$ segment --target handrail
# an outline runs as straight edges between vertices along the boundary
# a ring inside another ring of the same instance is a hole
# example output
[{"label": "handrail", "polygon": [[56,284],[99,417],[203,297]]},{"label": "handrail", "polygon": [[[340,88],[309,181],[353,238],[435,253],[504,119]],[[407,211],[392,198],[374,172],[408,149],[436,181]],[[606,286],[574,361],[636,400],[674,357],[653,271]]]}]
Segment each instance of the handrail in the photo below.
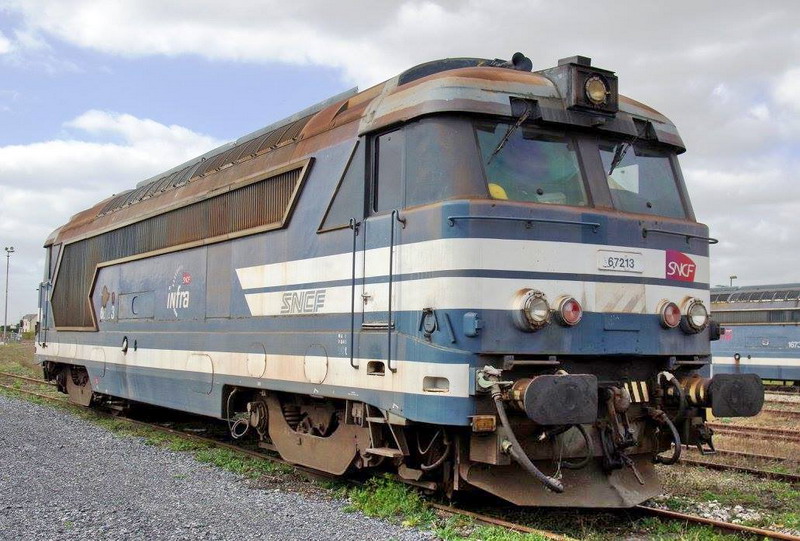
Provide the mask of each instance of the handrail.
[{"label": "handrail", "polygon": [[657,233],[685,237],[687,244],[693,239],[703,240],[712,245],[718,243],[719,239],[704,236],[675,231],[661,229],[647,228],[642,228],[642,237],[646,239],[649,233]]},{"label": "handrail", "polygon": [[39,291],[39,306],[42,317],[39,325],[40,327],[38,332],[35,337],[36,341],[43,347],[47,347],[47,325],[49,318],[48,308],[49,300],[48,292],[52,285],[50,280],[40,282],[38,293]]},{"label": "handrail", "polygon": [[534,223],[544,223],[585,226],[592,227],[593,232],[597,232],[601,224],[597,222],[588,222],[580,221],[537,218],[508,217],[504,216],[475,215],[465,215],[461,216],[448,216],[447,220],[450,227],[454,226],[456,220],[487,220],[510,221],[517,221],[525,223],[526,228],[531,228]]},{"label": "handrail", "polygon": [[359,368],[354,361],[354,345],[355,323],[355,301],[356,279],[356,262],[357,240],[358,230],[360,223],[355,218],[351,218],[349,222],[349,226],[353,231],[352,269],[351,288],[351,314],[350,337],[350,366],[357,369]]},{"label": "handrail", "polygon": [[389,267],[388,298],[388,314],[387,337],[388,342],[387,347],[387,367],[390,371],[395,372],[396,368],[392,367],[391,360],[392,321],[392,296],[393,274],[393,254],[394,242],[395,220],[401,223],[405,227],[406,220],[400,217],[399,210],[394,208],[391,213],[390,224]]}]

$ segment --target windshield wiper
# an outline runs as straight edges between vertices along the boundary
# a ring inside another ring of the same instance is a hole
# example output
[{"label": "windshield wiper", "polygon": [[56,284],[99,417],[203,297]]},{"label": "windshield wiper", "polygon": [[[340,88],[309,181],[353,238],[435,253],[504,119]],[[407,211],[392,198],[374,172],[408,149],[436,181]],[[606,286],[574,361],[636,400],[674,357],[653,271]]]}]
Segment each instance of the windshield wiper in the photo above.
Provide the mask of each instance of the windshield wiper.
[{"label": "windshield wiper", "polygon": [[638,136],[629,141],[625,141],[619,144],[615,148],[614,155],[612,160],[608,174],[610,176],[618,165],[622,162],[627,152],[637,141],[639,137]]},{"label": "windshield wiper", "polygon": [[625,154],[632,144],[633,143],[627,141],[616,145],[614,155],[608,173],[609,177],[613,172],[614,170],[624,158]]},{"label": "windshield wiper", "polygon": [[502,149],[516,130],[520,127],[521,124],[525,122],[531,113],[531,108],[529,104],[525,102],[525,110],[514,124],[508,128],[505,134],[486,162],[487,166],[492,160]]}]

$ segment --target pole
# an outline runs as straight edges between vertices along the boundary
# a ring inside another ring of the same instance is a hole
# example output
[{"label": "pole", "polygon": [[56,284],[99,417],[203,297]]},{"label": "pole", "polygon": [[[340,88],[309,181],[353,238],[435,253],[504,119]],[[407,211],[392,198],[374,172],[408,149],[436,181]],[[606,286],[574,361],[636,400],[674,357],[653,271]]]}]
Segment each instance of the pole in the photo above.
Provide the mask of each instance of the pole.
[{"label": "pole", "polygon": [[3,344],[6,344],[7,328],[8,299],[9,273],[10,257],[13,252],[14,254],[14,246],[5,248],[7,260],[6,271],[5,296],[4,325],[3,328]]}]

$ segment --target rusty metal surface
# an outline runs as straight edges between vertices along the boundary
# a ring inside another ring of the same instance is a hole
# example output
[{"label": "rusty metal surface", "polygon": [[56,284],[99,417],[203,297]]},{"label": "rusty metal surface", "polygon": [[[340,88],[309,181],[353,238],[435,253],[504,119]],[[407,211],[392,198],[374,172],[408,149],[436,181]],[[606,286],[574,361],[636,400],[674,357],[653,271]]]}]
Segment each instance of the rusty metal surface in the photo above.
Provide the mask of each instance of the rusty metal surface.
[{"label": "rusty metal surface", "polygon": [[[627,468],[606,473],[601,468],[598,460],[592,460],[585,468],[578,470],[562,470],[563,477],[561,481],[565,489],[561,495],[550,491],[515,463],[505,466],[492,466],[480,464],[461,464],[460,474],[467,482],[499,497],[521,506],[629,508],[659,494],[661,490],[652,461],[652,454],[631,456],[645,484],[640,484],[633,472]],[[537,463],[545,473],[552,472],[555,466],[551,461]]]},{"label": "rusty metal surface", "polygon": [[342,424],[328,437],[321,437],[295,431],[285,420],[280,403],[273,394],[267,398],[269,413],[269,435],[276,449],[282,457],[289,462],[336,475],[345,473],[356,457],[358,451],[369,447],[369,430],[356,425]]},{"label": "rusty metal surface", "polygon": [[800,475],[768,471],[759,469],[711,462],[684,458],[682,457],[679,462],[686,465],[703,467],[714,470],[723,471],[732,471],[751,474],[761,477],[795,483],[800,482]]},{"label": "rusty metal surface", "polygon": [[65,383],[69,401],[75,404],[88,407],[91,403],[93,394],[87,371],[83,368],[79,367],[72,367],[66,369]]},{"label": "rusty metal surface", "polygon": [[56,383],[39,379],[31,378],[15,374],[8,373],[4,372],[0,372],[0,376],[5,377],[11,378],[38,384],[43,385],[52,386],[56,386]]},{"label": "rusty metal surface", "polygon": [[556,541],[571,541],[573,538],[559,534],[522,525],[493,517],[483,514],[476,513],[455,507],[440,504],[433,502],[430,505],[434,508],[452,515],[463,515],[482,523],[499,526],[510,530],[537,535],[549,539]]},{"label": "rusty metal surface", "polygon": [[[565,115],[562,102],[554,85],[540,74],[493,67],[471,67],[440,72],[398,86],[399,76],[357,94],[335,102],[320,110],[228,147],[221,148],[201,162],[192,163],[177,171],[171,170],[150,183],[139,186],[140,190],[103,201],[91,208],[74,216],[58,233],[56,240],[63,241],[113,226],[134,216],[148,213],[233,181],[243,173],[268,163],[275,168],[352,136],[354,126],[331,135],[329,131],[358,122],[362,133],[431,113],[457,112],[510,115],[510,96],[539,100],[545,110],[552,110],[555,119]],[[672,123],[655,111],[633,100],[620,96],[620,112],[614,128],[636,133],[631,120],[634,116],[652,120],[660,140],[682,147],[682,143]],[[222,175],[235,168],[240,175]],[[178,190],[170,197],[161,197],[171,190]],[[236,167],[252,161],[260,163],[241,167]],[[202,188],[192,186],[202,181]],[[271,159],[258,160],[263,155]],[[207,177],[214,182],[203,182]]]},{"label": "rusty metal surface", "polygon": [[129,257],[258,227],[278,226],[283,224],[295,198],[304,166],[300,166],[257,182],[110,231],[69,244],[65,247],[52,297],[53,316],[57,327],[89,328],[95,326],[91,305],[88,300],[96,267],[105,262]]},{"label": "rusty metal surface", "polygon": [[778,429],[762,427],[727,425],[716,423],[707,423],[708,426],[713,429],[716,434],[721,434],[743,437],[762,438],[800,442],[800,430],[784,429]]},{"label": "rusty metal surface", "polygon": [[746,533],[773,539],[792,541],[800,541],[800,537],[780,532],[725,522],[698,516],[686,514],[668,510],[646,506],[638,505],[637,509],[651,515],[655,515],[683,521],[709,525],[730,531],[742,533]]}]

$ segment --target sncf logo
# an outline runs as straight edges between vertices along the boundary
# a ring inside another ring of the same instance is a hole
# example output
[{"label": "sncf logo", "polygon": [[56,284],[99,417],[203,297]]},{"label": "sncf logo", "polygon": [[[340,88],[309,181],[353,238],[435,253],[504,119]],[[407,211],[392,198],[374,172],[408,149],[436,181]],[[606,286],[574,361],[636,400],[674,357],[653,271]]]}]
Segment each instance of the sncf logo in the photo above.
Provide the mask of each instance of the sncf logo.
[{"label": "sncf logo", "polygon": [[666,279],[692,282],[694,281],[696,269],[696,263],[688,256],[679,251],[673,250],[667,250],[666,255]]}]

